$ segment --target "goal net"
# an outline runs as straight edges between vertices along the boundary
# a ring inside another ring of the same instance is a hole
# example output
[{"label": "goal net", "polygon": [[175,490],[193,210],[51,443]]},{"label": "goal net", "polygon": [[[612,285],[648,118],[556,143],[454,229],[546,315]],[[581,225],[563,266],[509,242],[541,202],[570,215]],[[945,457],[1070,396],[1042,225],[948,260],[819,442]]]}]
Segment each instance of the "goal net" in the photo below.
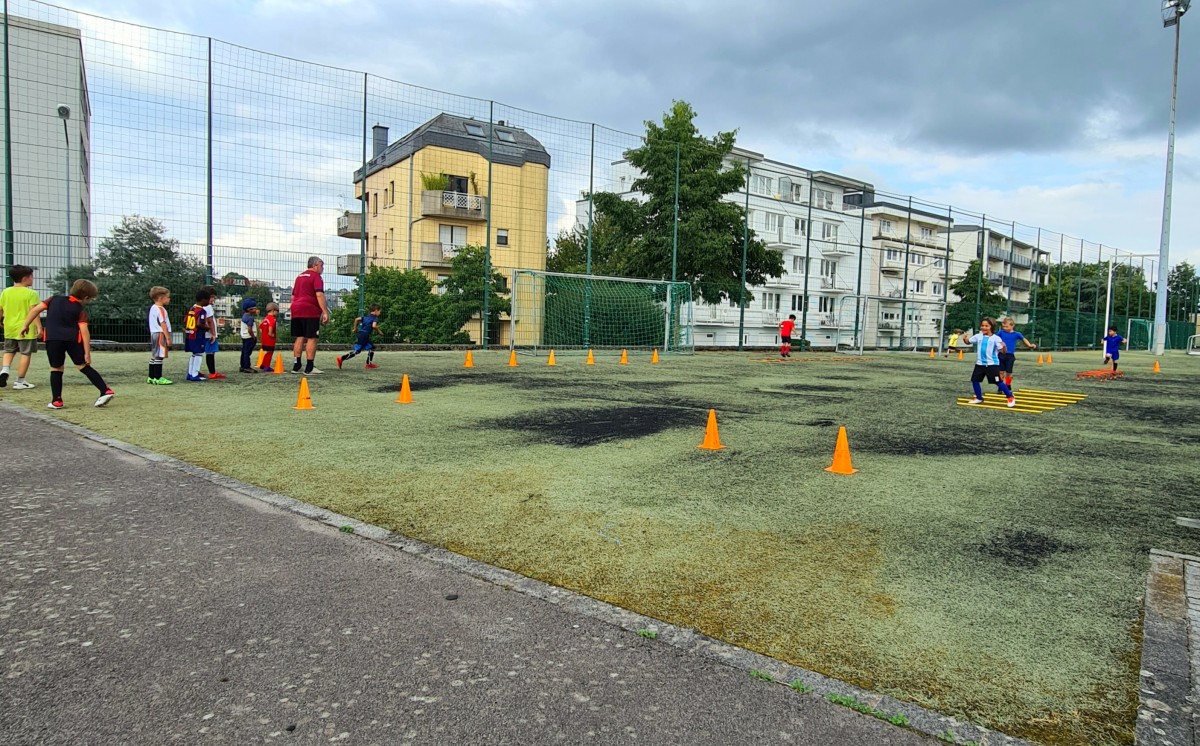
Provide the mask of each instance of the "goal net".
[{"label": "goal net", "polygon": [[511,304],[512,333],[510,347],[515,350],[535,353],[539,350],[638,349],[691,353],[694,349],[691,288],[688,283],[548,272],[516,269],[513,273]]},{"label": "goal net", "polygon": [[1144,349],[1148,351],[1151,349],[1153,333],[1153,322],[1141,319],[1129,319],[1127,325],[1127,332],[1125,336],[1128,341],[1128,348],[1132,350],[1139,350]]}]

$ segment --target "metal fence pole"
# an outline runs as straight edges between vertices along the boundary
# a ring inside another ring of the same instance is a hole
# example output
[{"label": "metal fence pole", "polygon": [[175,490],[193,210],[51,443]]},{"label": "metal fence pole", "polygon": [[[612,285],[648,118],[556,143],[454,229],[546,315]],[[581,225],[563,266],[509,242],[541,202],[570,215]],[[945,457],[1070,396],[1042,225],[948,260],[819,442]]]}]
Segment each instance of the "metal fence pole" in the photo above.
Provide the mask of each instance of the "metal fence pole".
[{"label": "metal fence pole", "polygon": [[672,242],[672,268],[671,279],[673,283],[677,280],[677,257],[678,235],[679,211],[680,173],[680,143],[675,143],[675,172],[674,195],[673,231]]},{"label": "metal fence pole", "polygon": [[812,214],[813,204],[813,176],[812,171],[807,172],[809,184],[805,239],[804,283],[802,294],[801,323],[801,351],[803,352],[807,329],[807,314],[809,306],[808,290],[809,286],[811,247],[811,238],[813,230]]},{"label": "metal fence pole", "polygon": [[481,318],[481,345],[484,350],[488,349],[488,339],[489,327],[488,322],[491,279],[491,258],[490,253],[492,232],[493,171],[495,130],[494,101],[489,101],[488,171],[488,202],[486,227],[487,233],[485,243],[483,289],[483,298]]},{"label": "metal fence pole", "polygon": [[1080,317],[1082,313],[1082,268],[1084,261],[1084,239],[1081,239],[1080,252],[1080,257],[1077,266],[1077,272],[1076,285],[1077,293],[1075,317],[1075,325],[1074,336],[1072,346],[1077,349],[1079,346],[1079,337],[1078,339],[1080,321]]},{"label": "metal fence pole", "polygon": [[745,286],[747,267],[747,261],[749,226],[749,209],[751,164],[748,158],[746,164],[745,200],[744,213],[744,231],[740,289],[738,350],[740,351],[744,349]]},{"label": "metal fence pole", "polygon": [[214,278],[213,243],[213,85],[212,62],[212,38],[207,36],[207,57],[206,156],[206,268],[207,285],[213,284]]},{"label": "metal fence pole", "polygon": [[[8,0],[4,0],[3,38],[4,50],[4,126],[5,132],[4,147],[5,169],[5,266],[11,268],[15,262],[15,237],[14,233],[11,131],[9,25]],[[7,287],[12,284],[11,279],[5,271],[3,284]]]},{"label": "metal fence pole", "polygon": [[[364,316],[365,306],[366,250],[367,235],[366,228],[366,199],[360,202],[362,213],[360,237],[360,253],[358,271],[358,282],[359,286],[358,301],[358,317]],[[367,140],[368,116],[368,74],[363,72],[363,107],[361,148],[363,183],[363,196],[366,197],[367,188],[368,148]]]}]

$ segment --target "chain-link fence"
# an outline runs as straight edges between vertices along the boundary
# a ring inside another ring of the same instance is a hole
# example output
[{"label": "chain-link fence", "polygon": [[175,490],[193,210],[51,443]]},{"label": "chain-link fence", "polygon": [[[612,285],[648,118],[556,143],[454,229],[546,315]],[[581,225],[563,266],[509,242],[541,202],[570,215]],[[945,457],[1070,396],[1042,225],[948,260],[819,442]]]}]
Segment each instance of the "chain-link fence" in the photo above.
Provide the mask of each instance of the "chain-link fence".
[{"label": "chain-link fence", "polygon": [[[104,262],[103,240],[130,215],[158,220],[178,254],[224,291],[218,316],[235,320],[238,300],[247,295],[271,298],[286,319],[292,281],[310,255],[323,257],[330,303],[359,310],[368,266],[422,271],[436,287],[455,271],[454,259],[467,246],[481,246],[490,271],[508,279],[516,269],[546,270],[546,256],[572,242],[587,247],[577,271],[597,271],[592,252],[600,248],[594,195],[603,191],[637,199],[628,152],[648,145],[640,135],[261,52],[211,39],[114,21],[30,0],[9,0],[5,20],[4,265],[33,265],[39,295],[60,291],[70,267],[90,267],[104,292],[120,271]],[[1140,345],[1154,306],[1156,259],[983,214],[884,192],[845,176],[793,167],[736,151],[748,169],[742,191],[726,196],[747,210],[744,249],[757,239],[782,256],[784,271],[718,302],[705,303],[703,281],[695,287],[696,345],[726,347],[775,344],[780,320],[795,313],[798,334],[817,347],[846,343],[901,349],[940,345],[950,330],[991,314],[1013,315],[1028,337],[1052,349],[1096,346],[1107,321]],[[93,336],[123,341],[141,340],[147,299],[124,293],[122,303],[95,306]],[[1193,333],[1199,288],[1194,277],[1171,290],[1169,347],[1182,347]],[[504,315],[496,315],[480,273],[478,327],[466,326],[480,343],[505,343]],[[188,275],[174,287],[173,310],[182,314],[201,279]],[[652,141],[657,157],[677,163],[676,197],[689,169],[678,169],[681,147]],[[152,271],[134,268],[148,292]],[[663,249],[678,237],[661,236]]]}]

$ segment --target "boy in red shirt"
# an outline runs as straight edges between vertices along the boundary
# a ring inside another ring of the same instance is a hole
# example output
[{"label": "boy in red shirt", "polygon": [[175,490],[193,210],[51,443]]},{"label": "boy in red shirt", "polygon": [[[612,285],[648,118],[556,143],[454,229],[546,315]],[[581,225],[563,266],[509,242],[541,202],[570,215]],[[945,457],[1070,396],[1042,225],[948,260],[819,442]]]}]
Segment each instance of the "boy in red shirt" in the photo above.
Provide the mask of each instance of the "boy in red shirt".
[{"label": "boy in red shirt", "polygon": [[794,329],[796,316],[790,313],[789,318],[780,323],[781,345],[781,357],[784,358],[790,357],[791,343],[791,336]]},{"label": "boy in red shirt", "polygon": [[260,338],[263,352],[263,357],[260,369],[264,371],[270,371],[272,367],[272,358],[276,348],[277,338],[277,317],[279,308],[277,303],[272,302],[267,304],[265,316],[259,325]]}]

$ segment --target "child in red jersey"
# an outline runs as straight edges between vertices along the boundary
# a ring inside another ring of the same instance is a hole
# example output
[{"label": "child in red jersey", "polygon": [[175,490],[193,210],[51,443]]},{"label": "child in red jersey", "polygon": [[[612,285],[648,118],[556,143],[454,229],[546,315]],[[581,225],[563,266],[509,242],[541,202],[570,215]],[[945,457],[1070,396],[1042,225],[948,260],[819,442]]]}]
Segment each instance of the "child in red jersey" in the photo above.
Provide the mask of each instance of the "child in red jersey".
[{"label": "child in red jersey", "polygon": [[277,303],[272,302],[267,304],[265,311],[265,316],[259,325],[260,338],[262,347],[263,357],[260,369],[269,372],[272,368],[272,358],[276,348],[277,340],[277,318],[279,307]]},{"label": "child in red jersey", "polygon": [[790,313],[789,317],[780,324],[781,348],[780,354],[782,358],[786,358],[790,357],[791,345],[791,336],[794,329],[796,316]]}]

